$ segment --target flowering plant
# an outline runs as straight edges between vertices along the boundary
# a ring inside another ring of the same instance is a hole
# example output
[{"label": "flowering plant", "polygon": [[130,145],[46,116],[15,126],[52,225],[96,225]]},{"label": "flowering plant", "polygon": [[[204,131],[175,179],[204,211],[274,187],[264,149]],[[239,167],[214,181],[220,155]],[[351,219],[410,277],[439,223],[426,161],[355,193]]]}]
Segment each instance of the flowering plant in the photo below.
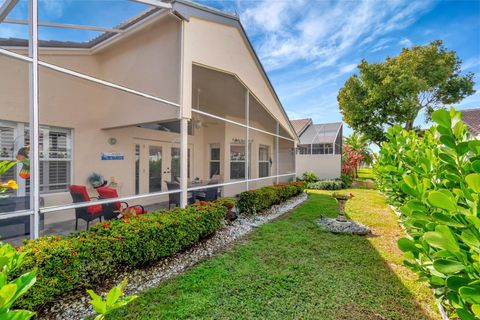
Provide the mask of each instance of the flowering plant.
[{"label": "flowering plant", "polygon": [[[6,182],[2,182],[0,179],[0,193],[3,193],[9,190],[14,190],[18,189],[18,186],[15,180],[10,180]],[[8,171],[18,163],[14,161],[5,160],[0,162],[0,177]]]}]

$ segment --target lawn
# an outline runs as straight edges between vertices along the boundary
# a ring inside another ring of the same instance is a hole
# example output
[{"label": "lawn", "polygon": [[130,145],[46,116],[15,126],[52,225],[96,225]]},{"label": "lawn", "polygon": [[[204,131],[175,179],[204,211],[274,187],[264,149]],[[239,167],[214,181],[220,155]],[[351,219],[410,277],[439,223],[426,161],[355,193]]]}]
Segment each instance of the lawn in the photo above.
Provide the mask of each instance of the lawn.
[{"label": "lawn", "polygon": [[368,179],[373,180],[373,173],[372,168],[361,168],[357,170],[358,180],[366,180]]},{"label": "lawn", "polygon": [[415,282],[415,275],[401,265],[402,258],[395,241],[403,234],[394,215],[385,203],[383,196],[375,190],[347,189],[356,196],[347,204],[347,216],[372,227],[374,236],[366,237],[346,235],[336,235],[319,230],[314,222],[321,215],[336,216],[336,201],[329,196],[327,191],[314,191],[306,202],[284,218],[262,226],[247,239],[232,250],[213,259],[202,263],[180,276],[164,283],[159,287],[148,291],[126,308],[112,315],[107,319],[361,319],[440,319],[436,311],[431,291],[420,283]]}]

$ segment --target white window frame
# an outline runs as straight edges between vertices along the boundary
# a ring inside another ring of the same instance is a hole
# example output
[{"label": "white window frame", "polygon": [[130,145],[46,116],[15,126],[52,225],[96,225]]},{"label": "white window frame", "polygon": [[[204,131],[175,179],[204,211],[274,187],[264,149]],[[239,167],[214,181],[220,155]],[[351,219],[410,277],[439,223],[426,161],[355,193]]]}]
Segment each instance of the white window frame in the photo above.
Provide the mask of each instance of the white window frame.
[{"label": "white window frame", "polygon": [[[270,149],[271,149],[269,145],[260,144],[259,147],[258,167],[259,171],[258,172],[258,177],[260,178],[269,177],[271,173],[270,172]],[[261,169],[261,164],[267,164],[267,175],[263,176],[260,175]],[[267,152],[267,159],[265,160],[261,160],[261,156],[260,158],[262,148],[266,148]]]},{"label": "white window frame", "polygon": [[[210,143],[209,146],[209,154],[208,169],[209,177],[211,178],[213,175],[211,171],[211,164],[214,163],[218,163],[219,172],[217,174],[221,175],[222,174],[221,169],[221,148],[220,143]],[[218,149],[219,151],[219,156],[218,160],[216,160],[212,159],[212,149]]]},{"label": "white window frame", "polygon": [[[40,191],[41,194],[47,194],[60,193],[68,191],[68,186],[73,182],[73,131],[72,129],[41,125],[40,130],[39,138],[43,135],[38,144],[43,146],[40,156],[39,163],[43,163],[43,178],[49,180],[49,176],[48,173],[49,167],[44,165],[50,161],[66,161],[70,163],[69,169],[67,175],[66,188],[64,189]],[[10,128],[12,128],[14,133],[14,149],[11,158],[8,159],[0,158],[0,160],[15,160],[15,151],[25,146],[25,139],[29,134],[30,127],[27,123],[4,120],[0,120],[0,126]],[[66,142],[67,154],[65,158],[49,158],[46,153],[49,147],[49,137],[50,131],[56,132],[65,133],[67,137]],[[26,180],[15,178],[20,188],[16,191],[18,196],[25,196],[27,191]],[[42,190],[53,185],[49,184],[41,183],[40,187]],[[15,169],[15,177],[18,177],[20,167],[16,166]]]}]

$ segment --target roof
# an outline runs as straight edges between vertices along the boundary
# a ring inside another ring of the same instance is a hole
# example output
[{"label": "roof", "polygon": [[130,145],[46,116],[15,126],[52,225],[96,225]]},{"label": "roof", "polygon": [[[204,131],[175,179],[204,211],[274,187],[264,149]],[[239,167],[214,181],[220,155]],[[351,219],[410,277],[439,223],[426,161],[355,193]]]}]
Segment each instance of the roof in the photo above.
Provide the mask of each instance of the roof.
[{"label": "roof", "polygon": [[[188,21],[191,16],[195,16],[238,28],[254,58],[257,64],[284,116],[287,119],[295,139],[298,135],[293,127],[287,114],[274,88],[272,83],[265,70],[250,40],[247,35],[238,15],[229,13],[201,4],[188,0],[161,0],[164,2],[170,3],[172,7],[169,11],[180,18]],[[43,48],[88,49],[93,49],[107,40],[120,34],[113,32],[105,32],[90,41],[84,42],[58,41],[39,41],[39,46]],[[139,25],[148,18],[160,12],[168,12],[168,9],[157,7],[151,7],[151,8],[119,24],[115,29],[125,30],[134,28]],[[6,38],[0,38],[0,46],[24,47],[28,47],[28,40],[24,39]]]},{"label": "roof", "polygon": [[300,144],[314,144],[331,143],[335,143],[341,128],[343,124],[340,122],[335,123],[319,124],[313,124],[307,127],[301,135],[300,138]]},{"label": "roof", "polygon": [[300,136],[307,127],[311,124],[312,124],[312,119],[308,118],[304,118],[306,119],[295,119],[291,120],[292,125],[297,135]]},{"label": "roof", "polygon": [[474,108],[476,109],[471,109],[461,110],[462,114],[462,118],[464,122],[468,127],[471,133],[476,136],[480,134],[480,108]]}]

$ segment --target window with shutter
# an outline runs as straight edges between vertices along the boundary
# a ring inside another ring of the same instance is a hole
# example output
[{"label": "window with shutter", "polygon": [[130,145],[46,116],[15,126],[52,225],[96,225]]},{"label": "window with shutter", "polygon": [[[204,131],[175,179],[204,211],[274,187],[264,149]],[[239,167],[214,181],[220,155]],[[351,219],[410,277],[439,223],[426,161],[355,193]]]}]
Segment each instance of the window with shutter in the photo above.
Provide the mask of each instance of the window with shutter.
[{"label": "window with shutter", "polygon": [[[40,193],[68,191],[68,187],[71,183],[71,153],[72,149],[71,136],[71,130],[67,129],[45,126],[41,126],[39,134],[39,144],[40,166],[39,171],[40,189]],[[30,145],[29,129],[27,125],[21,123],[7,122],[0,121],[0,160],[14,160],[20,146],[26,146]],[[19,164],[15,170],[8,171],[9,177],[2,176],[2,180],[9,179],[14,179],[18,181],[18,171],[23,167]],[[30,192],[30,182],[28,178],[24,184],[20,185],[19,194]],[[23,132],[23,135],[19,135],[18,132]]]}]

